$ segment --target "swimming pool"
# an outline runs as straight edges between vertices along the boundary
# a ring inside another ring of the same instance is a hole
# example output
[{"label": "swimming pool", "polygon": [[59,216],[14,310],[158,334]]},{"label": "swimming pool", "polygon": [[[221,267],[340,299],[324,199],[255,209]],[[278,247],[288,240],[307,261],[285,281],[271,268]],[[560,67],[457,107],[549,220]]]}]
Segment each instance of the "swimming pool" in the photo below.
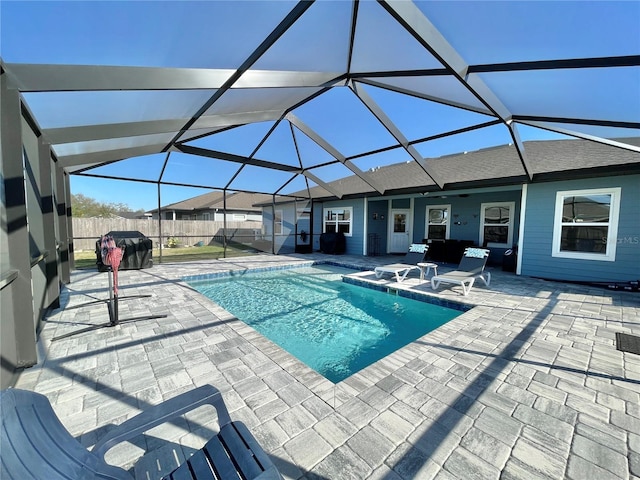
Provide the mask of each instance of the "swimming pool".
[{"label": "swimming pool", "polygon": [[215,279],[188,281],[191,286],[246,323],[334,383],[340,381],[460,315],[461,311],[397,296],[342,282],[342,274],[354,273],[349,269],[324,264],[307,267],[233,275]]}]

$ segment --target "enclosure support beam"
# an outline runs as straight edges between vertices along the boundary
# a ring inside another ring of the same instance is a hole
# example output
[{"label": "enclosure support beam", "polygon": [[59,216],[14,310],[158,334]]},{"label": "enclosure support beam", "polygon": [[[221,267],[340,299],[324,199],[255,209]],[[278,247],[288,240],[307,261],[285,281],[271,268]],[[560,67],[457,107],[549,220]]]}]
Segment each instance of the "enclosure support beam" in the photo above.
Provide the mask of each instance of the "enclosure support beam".
[{"label": "enclosure support beam", "polygon": [[54,201],[55,203],[57,225],[58,243],[57,247],[58,251],[59,273],[61,282],[65,284],[70,283],[70,278],[69,251],[71,240],[67,235],[68,229],[67,223],[70,221],[70,217],[67,217],[66,190],[65,179],[66,175],[62,168],[58,165],[54,163],[55,181]]},{"label": "enclosure support beam", "polygon": [[158,242],[159,250],[159,263],[162,263],[163,246],[162,235],[162,218],[161,195],[161,191],[162,179],[168,163],[171,153],[167,152],[160,174],[157,181],[157,190],[158,212],[158,230],[159,238]]},{"label": "enclosure support beam", "polygon": [[271,253],[274,254],[276,253],[275,246],[275,238],[276,240],[275,231],[275,224],[276,208],[276,204],[275,195],[273,195],[272,198],[272,216],[271,220],[272,224],[272,240],[271,245],[272,243],[272,249]]},{"label": "enclosure support beam", "polygon": [[224,233],[223,238],[223,258],[226,258],[227,246],[227,204],[226,199],[227,201],[227,195],[226,197],[227,192],[226,187],[223,191],[223,229]]},{"label": "enclosure support beam", "polygon": [[65,172],[64,177],[65,191],[65,213],[67,220],[67,229],[66,234],[69,242],[69,251],[68,249],[69,257],[68,262],[70,271],[73,271],[75,268],[75,262],[73,238],[74,234],[73,230],[71,198],[70,176]]},{"label": "enclosure support beam", "polygon": [[12,384],[17,369],[33,365],[37,362],[36,336],[33,313],[31,278],[31,263],[29,247],[29,235],[27,218],[24,169],[23,165],[21,132],[22,128],[21,102],[19,91],[10,87],[6,74],[0,74],[0,170],[2,177],[1,233],[0,238],[2,246],[2,275],[15,271],[15,279],[1,290],[0,340],[2,349],[0,368],[0,387],[5,388]]},{"label": "enclosure support beam", "polygon": [[159,181],[157,184],[157,194],[158,216],[158,228],[159,238],[158,242],[159,250],[159,263],[162,263],[163,246],[162,237],[162,218],[161,195],[161,185]]},{"label": "enclosure support beam", "polygon": [[40,196],[43,228],[44,234],[44,248],[49,253],[45,261],[45,269],[47,285],[46,288],[45,307],[51,307],[55,308],[59,307],[60,286],[58,265],[56,249],[57,245],[54,208],[53,203],[52,170],[53,163],[50,145],[40,137],[39,140],[39,174],[37,179],[40,189]]}]

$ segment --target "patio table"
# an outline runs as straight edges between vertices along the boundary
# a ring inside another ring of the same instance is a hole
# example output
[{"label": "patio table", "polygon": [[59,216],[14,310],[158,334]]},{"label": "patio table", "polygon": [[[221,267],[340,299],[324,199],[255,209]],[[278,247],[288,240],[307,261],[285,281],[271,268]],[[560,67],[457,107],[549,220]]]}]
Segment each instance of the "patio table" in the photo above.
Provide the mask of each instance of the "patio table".
[{"label": "patio table", "polygon": [[[416,265],[420,268],[420,280],[423,282],[426,274],[427,276],[432,268],[434,271],[434,275],[437,275],[437,270],[438,266],[436,263],[426,262],[420,262]],[[426,268],[426,272],[425,274],[425,270]]]}]

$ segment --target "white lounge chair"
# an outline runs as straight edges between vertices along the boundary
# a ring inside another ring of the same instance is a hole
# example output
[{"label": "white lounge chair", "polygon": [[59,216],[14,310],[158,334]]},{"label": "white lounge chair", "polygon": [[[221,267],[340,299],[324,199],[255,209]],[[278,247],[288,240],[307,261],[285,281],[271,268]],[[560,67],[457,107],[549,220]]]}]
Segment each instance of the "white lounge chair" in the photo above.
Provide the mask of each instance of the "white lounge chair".
[{"label": "white lounge chair", "polygon": [[417,264],[425,261],[429,246],[425,244],[411,244],[408,253],[403,257],[401,262],[376,267],[374,271],[376,278],[381,278],[385,274],[394,274],[397,282],[403,282],[409,272],[415,269],[421,269]]},{"label": "white lounge chair", "polygon": [[488,249],[467,247],[458,267],[456,270],[432,277],[431,281],[431,285],[434,290],[438,288],[441,283],[445,283],[456,284],[462,286],[464,295],[467,296],[474,284],[476,278],[480,278],[487,286],[490,284],[491,276],[490,272],[485,272],[484,270],[490,252]]}]

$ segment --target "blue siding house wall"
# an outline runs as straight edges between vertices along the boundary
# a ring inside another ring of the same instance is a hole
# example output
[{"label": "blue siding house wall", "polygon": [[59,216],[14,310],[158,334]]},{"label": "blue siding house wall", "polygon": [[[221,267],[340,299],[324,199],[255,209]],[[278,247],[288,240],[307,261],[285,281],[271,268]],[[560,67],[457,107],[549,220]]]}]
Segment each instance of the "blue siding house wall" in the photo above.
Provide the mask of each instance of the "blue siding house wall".
[{"label": "blue siding house wall", "polygon": [[[387,252],[387,217],[389,213],[389,203],[387,199],[382,200],[373,200],[368,202],[368,212],[369,216],[368,225],[368,237],[367,253],[375,255],[384,254]],[[368,244],[370,239],[373,244]]]},{"label": "blue siding house wall", "polygon": [[490,262],[495,263],[500,262],[505,251],[518,242],[518,236],[520,212],[521,191],[519,185],[516,190],[470,193],[466,193],[461,196],[456,194],[435,196],[421,197],[416,198],[414,204],[414,241],[418,242],[423,240],[426,236],[426,212],[428,206],[447,204],[451,206],[451,222],[449,234],[449,238],[459,240],[466,240],[473,241],[476,246],[480,244],[481,205],[485,203],[514,202],[515,209],[513,219],[513,236],[512,245],[502,248],[491,247]]},{"label": "blue siding house wall", "polygon": [[346,236],[346,254],[359,255],[363,255],[364,238],[365,236],[363,227],[364,223],[364,198],[356,199],[314,203],[314,210],[313,214],[314,222],[314,233],[313,248],[315,250],[320,250],[319,237],[319,233],[323,233],[323,213],[325,208],[332,208],[353,207],[353,215],[351,228],[352,232],[350,236]]},{"label": "blue siding house wall", "polygon": [[[522,275],[555,280],[590,282],[626,282],[640,279],[640,174],[536,183],[491,189],[466,190],[462,192],[444,192],[433,195],[418,195],[390,198],[375,198],[367,201],[363,198],[317,202],[313,203],[313,251],[320,251],[319,239],[323,229],[323,212],[325,208],[338,208],[351,207],[353,211],[351,235],[346,237],[346,253],[354,255],[387,254],[389,216],[392,208],[412,208],[412,242],[422,242],[426,237],[427,207],[437,205],[450,205],[451,215],[448,239],[467,240],[480,245],[482,203],[514,202],[512,245],[519,245],[519,271]],[[557,192],[606,189],[620,188],[620,200],[615,258],[610,261],[557,257],[553,255],[554,220]],[[295,230],[293,204],[283,205],[285,236]],[[490,263],[499,266],[508,245],[503,248],[491,247]],[[292,249],[291,239],[283,238],[277,240],[276,251]],[[377,251],[367,244],[373,233],[378,237]],[[520,226],[523,190],[525,197],[524,225]],[[265,220],[270,218],[265,211]]]},{"label": "blue siding house wall", "polygon": [[[417,243],[423,242],[426,236],[426,213],[428,205],[451,204],[451,221],[449,238],[459,240],[468,240],[478,245],[480,241],[481,204],[486,203],[513,202],[515,207],[513,218],[513,239],[512,244],[516,244],[519,227],[521,192],[519,185],[511,190],[501,190],[459,195],[455,194],[431,197],[413,197],[413,201],[409,197],[389,199],[374,199],[367,202],[367,221],[365,226],[365,199],[338,200],[314,204],[314,232],[321,233],[323,229],[323,212],[325,208],[353,207],[352,234],[346,237],[346,253],[359,255],[372,253],[371,245],[368,245],[369,235],[375,233],[378,237],[378,254],[387,254],[389,216],[392,208],[410,208],[413,203],[411,241]],[[513,245],[509,245],[503,248],[492,247],[491,260],[495,263],[500,262],[504,251]],[[319,250],[319,235],[315,235],[313,250]],[[365,239],[367,243],[365,252]]]},{"label": "blue siding house wall", "polygon": [[[588,282],[624,282],[640,279],[640,175],[622,176],[574,180],[558,182],[530,184],[527,188],[525,225],[521,248],[521,274],[528,276],[560,280]],[[615,261],[607,261],[561,258],[552,256],[556,192],[589,189],[614,188],[621,187],[621,193]]]}]

